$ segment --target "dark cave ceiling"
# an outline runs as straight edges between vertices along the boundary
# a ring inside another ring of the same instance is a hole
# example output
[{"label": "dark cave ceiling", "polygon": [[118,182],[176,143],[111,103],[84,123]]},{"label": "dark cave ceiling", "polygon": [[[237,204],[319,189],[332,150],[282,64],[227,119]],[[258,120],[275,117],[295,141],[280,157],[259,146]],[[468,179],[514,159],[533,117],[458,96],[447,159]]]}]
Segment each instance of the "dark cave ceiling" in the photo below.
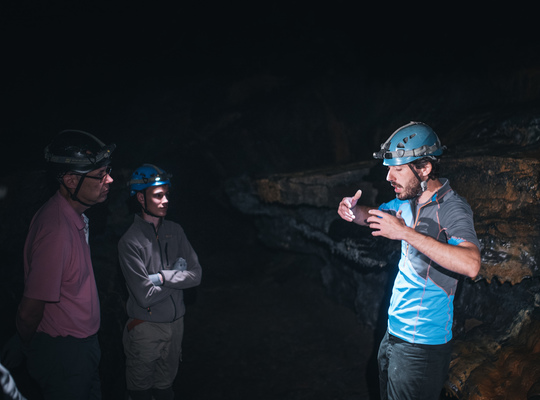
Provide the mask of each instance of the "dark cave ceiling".
[{"label": "dark cave ceiling", "polygon": [[498,10],[491,6],[490,10],[446,9],[436,6],[419,9],[341,1],[324,4],[297,1],[266,3],[246,2],[194,2],[171,6],[145,3],[79,2],[60,1],[53,4],[38,3],[3,3],[0,18],[3,35],[4,72],[2,76],[4,118],[0,127],[10,149],[8,160],[12,165],[22,165],[26,162],[17,149],[26,148],[25,154],[40,152],[44,142],[42,135],[48,136],[69,125],[99,131],[137,97],[140,109],[153,105],[160,94],[156,88],[164,92],[176,90],[187,82],[210,93],[222,83],[262,74],[284,77],[300,82],[326,75],[345,76],[360,74],[370,79],[395,84],[411,76],[474,75],[539,64],[539,55],[532,10]]},{"label": "dark cave ceiling", "polygon": [[129,5],[107,2],[75,2],[62,1],[49,5],[38,2],[33,5],[11,4],[3,5],[2,19],[7,71],[4,79],[8,86],[24,85],[41,87],[46,79],[55,80],[57,89],[79,89],[90,86],[123,88],[123,82],[149,75],[171,78],[179,74],[216,76],[247,75],[268,69],[278,73],[299,75],[344,70],[362,70],[381,79],[397,79],[415,73],[427,74],[454,71],[469,73],[525,62],[537,56],[531,46],[538,42],[532,12],[490,9],[473,11],[455,8],[448,10],[439,8],[401,9],[395,6],[362,5],[354,8],[355,2],[335,1],[330,5],[295,1],[264,4],[249,2],[195,2],[172,6],[129,3]]}]

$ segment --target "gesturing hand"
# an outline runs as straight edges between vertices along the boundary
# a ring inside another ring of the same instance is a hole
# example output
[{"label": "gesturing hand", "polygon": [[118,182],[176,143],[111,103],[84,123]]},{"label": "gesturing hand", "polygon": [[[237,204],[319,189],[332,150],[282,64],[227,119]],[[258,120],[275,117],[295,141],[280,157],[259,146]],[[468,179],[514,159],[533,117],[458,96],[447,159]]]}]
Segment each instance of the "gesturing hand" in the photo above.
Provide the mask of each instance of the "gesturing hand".
[{"label": "gesturing hand", "polygon": [[382,236],[394,240],[400,240],[404,239],[404,234],[408,228],[401,216],[401,210],[394,216],[379,210],[373,209],[368,212],[372,215],[366,220],[372,230],[372,236]]},{"label": "gesturing hand", "polygon": [[362,190],[358,190],[353,197],[347,197],[343,198],[338,207],[338,213],[342,219],[347,220],[345,221],[351,222],[355,220],[355,216],[352,210],[356,205],[358,201],[362,194]]}]

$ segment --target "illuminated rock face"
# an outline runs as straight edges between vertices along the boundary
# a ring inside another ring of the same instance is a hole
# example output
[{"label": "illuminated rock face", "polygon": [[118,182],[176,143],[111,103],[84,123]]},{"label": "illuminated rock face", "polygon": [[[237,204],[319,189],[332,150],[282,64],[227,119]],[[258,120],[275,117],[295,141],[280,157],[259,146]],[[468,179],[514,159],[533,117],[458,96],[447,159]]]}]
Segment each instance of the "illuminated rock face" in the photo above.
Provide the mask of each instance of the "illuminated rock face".
[{"label": "illuminated rock face", "polygon": [[[477,280],[463,279],[455,301],[455,351],[446,388],[449,396],[464,399],[506,399],[507,393],[517,393],[515,398],[523,398],[537,390],[540,379],[540,289],[538,264],[540,259],[540,231],[538,202],[540,197],[539,164],[537,157],[467,156],[462,158],[450,157],[443,161],[443,176],[448,177],[454,190],[467,199],[474,212],[476,230],[482,245],[482,266]],[[374,327],[380,325],[384,315],[392,273],[399,257],[397,243],[370,236],[369,229],[342,221],[336,212],[341,197],[353,195],[358,188],[363,190],[362,204],[374,205],[394,197],[385,179],[385,170],[377,162],[365,162],[341,167],[287,174],[272,175],[257,179],[242,178],[229,182],[228,191],[231,201],[243,212],[253,216],[257,223],[260,238],[270,246],[317,254],[326,261],[321,273],[325,284],[336,298],[354,308],[360,320]]]}]

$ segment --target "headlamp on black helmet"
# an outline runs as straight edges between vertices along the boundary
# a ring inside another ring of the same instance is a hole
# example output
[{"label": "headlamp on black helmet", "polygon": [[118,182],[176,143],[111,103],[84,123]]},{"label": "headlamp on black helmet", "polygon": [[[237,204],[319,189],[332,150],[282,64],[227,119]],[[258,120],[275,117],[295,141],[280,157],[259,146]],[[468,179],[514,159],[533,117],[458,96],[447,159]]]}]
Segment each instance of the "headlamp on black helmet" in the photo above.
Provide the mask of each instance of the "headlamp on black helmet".
[{"label": "headlamp on black helmet", "polygon": [[117,146],[114,144],[106,145],[96,137],[86,132],[78,130],[63,130],[45,149],[45,159],[58,175],[62,175],[70,171],[76,172],[84,174],[110,164],[112,153]]}]

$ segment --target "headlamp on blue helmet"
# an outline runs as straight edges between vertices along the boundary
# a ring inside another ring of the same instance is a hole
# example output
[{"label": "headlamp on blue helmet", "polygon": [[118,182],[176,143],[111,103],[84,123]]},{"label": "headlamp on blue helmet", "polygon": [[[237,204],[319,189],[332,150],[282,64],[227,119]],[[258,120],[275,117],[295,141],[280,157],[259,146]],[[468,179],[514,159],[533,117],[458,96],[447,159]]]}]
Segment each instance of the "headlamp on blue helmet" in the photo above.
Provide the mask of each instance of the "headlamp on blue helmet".
[{"label": "headlamp on blue helmet", "polygon": [[381,150],[373,154],[373,158],[382,159],[385,166],[392,166],[403,165],[425,157],[434,157],[442,155],[443,151],[446,147],[441,145],[439,138],[433,130],[427,125],[421,122],[412,122],[401,127],[394,132],[385,143],[381,144]]},{"label": "headlamp on blue helmet", "polygon": [[131,190],[130,195],[133,196],[138,192],[144,190],[149,187],[154,186],[168,185],[171,186],[170,179],[173,176],[153,164],[144,164],[133,172],[129,185]]}]

